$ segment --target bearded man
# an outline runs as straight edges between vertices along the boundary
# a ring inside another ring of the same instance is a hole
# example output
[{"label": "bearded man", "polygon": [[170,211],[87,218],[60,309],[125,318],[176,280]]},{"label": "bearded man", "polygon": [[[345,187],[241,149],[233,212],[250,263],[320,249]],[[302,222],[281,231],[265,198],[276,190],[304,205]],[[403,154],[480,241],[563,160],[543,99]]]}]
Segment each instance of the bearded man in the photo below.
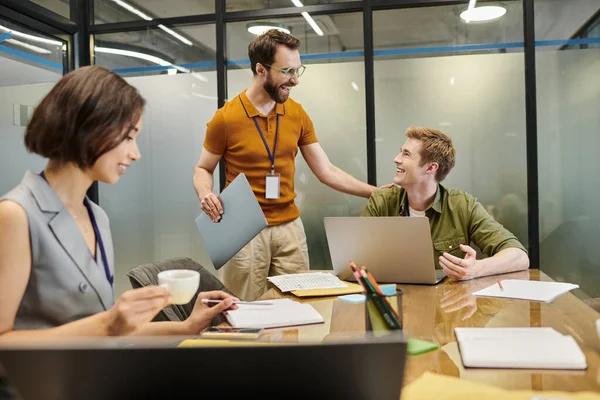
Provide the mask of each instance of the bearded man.
[{"label": "bearded man", "polygon": [[203,211],[216,223],[225,211],[219,199],[212,191],[214,183],[213,173],[220,160],[224,159],[227,185],[240,173],[245,174],[268,221],[268,226],[221,268],[221,278],[226,287],[241,299],[253,301],[266,292],[268,276],[293,273],[309,269],[307,242],[299,210],[295,203],[294,177],[296,155],[300,150],[310,169],[322,183],[336,190],[353,195],[368,198],[377,188],[355,178],[333,165],[318,142],[311,119],[300,104],[289,98],[290,90],[297,85],[306,67],[302,64],[298,49],[301,41],[291,35],[274,29],[258,36],[249,45],[248,52],[253,78],[249,87],[219,109],[208,124],[202,151],[195,169],[193,183]]}]

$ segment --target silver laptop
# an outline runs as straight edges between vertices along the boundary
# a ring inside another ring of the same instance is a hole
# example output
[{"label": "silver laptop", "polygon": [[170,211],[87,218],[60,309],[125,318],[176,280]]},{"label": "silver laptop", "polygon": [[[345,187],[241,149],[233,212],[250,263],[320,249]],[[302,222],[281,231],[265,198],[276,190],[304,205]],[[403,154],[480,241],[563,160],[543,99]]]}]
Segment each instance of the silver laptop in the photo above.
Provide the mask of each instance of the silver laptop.
[{"label": "silver laptop", "polygon": [[209,256],[213,263],[215,269],[219,269],[258,234],[261,230],[268,226],[267,220],[259,204],[245,175],[241,172],[223,191],[219,197],[222,201],[224,210],[221,220],[215,224],[203,211],[195,221]]},{"label": "silver laptop", "polygon": [[426,284],[436,284],[446,277],[445,273],[441,270],[436,270],[428,217],[324,217],[324,223],[331,259],[335,273],[340,279],[356,281],[348,262],[352,261],[358,266],[366,266],[378,282],[393,283]]}]

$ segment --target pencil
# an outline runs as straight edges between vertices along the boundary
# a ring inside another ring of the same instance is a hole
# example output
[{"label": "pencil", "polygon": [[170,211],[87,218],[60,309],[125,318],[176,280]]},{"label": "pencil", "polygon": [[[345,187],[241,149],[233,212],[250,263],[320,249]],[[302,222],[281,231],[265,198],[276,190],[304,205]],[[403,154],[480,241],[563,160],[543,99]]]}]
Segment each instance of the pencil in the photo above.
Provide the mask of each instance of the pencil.
[{"label": "pencil", "polygon": [[[234,301],[233,304],[252,305],[265,306],[269,306],[274,304],[271,302],[252,302],[238,301]],[[216,304],[222,302],[223,300],[202,299],[201,302],[205,304],[210,303],[214,303]]]},{"label": "pencil", "polygon": [[389,306],[392,313],[398,320],[399,322],[401,319],[399,315],[400,311],[402,310],[398,310],[398,312],[396,312],[389,302],[386,295],[384,295],[372,274],[368,271],[366,267],[363,266],[361,272],[362,273],[368,278],[373,287],[376,291],[383,299]]},{"label": "pencil", "polygon": [[502,292],[503,290],[504,292],[504,289],[502,285],[501,280],[497,280],[498,285]]},{"label": "pencil", "polygon": [[350,265],[353,271],[353,275],[354,275],[357,281],[362,287],[364,292],[367,292],[367,288],[359,271],[355,264],[351,261],[350,260]]},{"label": "pencil", "polygon": [[375,279],[372,275],[367,269],[367,268],[363,266],[362,269],[362,270],[366,272],[367,276],[378,294],[382,296],[384,296],[383,292],[382,291],[377,283]]}]

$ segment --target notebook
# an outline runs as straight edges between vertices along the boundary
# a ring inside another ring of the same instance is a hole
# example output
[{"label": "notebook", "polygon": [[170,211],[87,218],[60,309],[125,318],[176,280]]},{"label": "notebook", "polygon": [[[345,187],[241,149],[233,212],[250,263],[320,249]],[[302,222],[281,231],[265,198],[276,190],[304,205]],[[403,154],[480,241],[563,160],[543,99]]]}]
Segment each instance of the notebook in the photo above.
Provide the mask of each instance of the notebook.
[{"label": "notebook", "polygon": [[563,369],[578,370],[587,368],[586,357],[572,336],[563,335],[551,328],[455,328],[455,333],[464,367],[487,368],[556,369]]},{"label": "notebook", "polygon": [[302,304],[289,299],[275,299],[277,300],[260,301],[258,302],[274,303],[270,306],[258,306],[242,304],[238,305],[239,309],[226,312],[226,319],[233,327],[240,328],[272,328],[312,324],[323,323],[324,319],[316,309],[309,304]]},{"label": "notebook", "polygon": [[219,197],[223,204],[224,212],[220,221],[215,223],[203,212],[197,217],[195,221],[209,256],[213,263],[214,268],[218,270],[259,233],[263,229],[268,226],[267,220],[244,174],[240,173],[223,191]]},{"label": "notebook", "polygon": [[506,280],[501,280],[502,290],[497,283],[473,293],[474,296],[489,297],[496,297],[522,299],[533,301],[550,302],[559,296],[571,290],[579,287],[578,285],[569,283],[521,280],[508,279]]}]

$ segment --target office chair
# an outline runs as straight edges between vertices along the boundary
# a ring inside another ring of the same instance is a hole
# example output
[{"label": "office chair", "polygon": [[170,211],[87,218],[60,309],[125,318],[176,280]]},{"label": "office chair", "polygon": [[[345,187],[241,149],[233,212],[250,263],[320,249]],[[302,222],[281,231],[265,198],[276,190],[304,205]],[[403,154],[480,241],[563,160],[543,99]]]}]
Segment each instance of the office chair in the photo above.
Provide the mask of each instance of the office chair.
[{"label": "office chair", "polygon": [[[177,257],[156,262],[139,265],[131,269],[126,273],[133,289],[151,285],[158,285],[158,273],[166,270],[179,269],[190,269],[200,272],[200,283],[198,292],[203,291],[221,290],[227,293],[232,294],[230,290],[225,287],[223,283],[201,265],[189,258],[181,257]],[[192,311],[198,295],[197,293],[189,303],[182,305],[170,305],[160,311],[154,319],[154,321],[181,321],[186,320]]]}]

